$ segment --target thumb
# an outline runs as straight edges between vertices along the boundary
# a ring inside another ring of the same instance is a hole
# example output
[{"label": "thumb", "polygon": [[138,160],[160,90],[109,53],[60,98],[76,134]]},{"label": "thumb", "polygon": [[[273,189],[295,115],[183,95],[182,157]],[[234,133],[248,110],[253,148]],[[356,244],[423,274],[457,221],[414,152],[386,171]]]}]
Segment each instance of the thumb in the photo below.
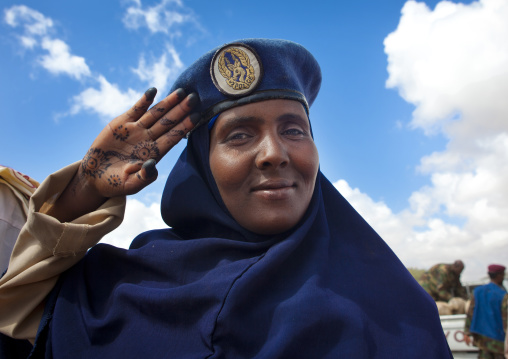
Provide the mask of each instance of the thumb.
[{"label": "thumb", "polygon": [[139,172],[138,173],[138,178],[139,178],[150,183],[156,180],[158,175],[158,172],[156,168],[156,163],[155,159],[150,159],[143,163],[143,164]]},{"label": "thumb", "polygon": [[[124,186],[124,190],[123,194],[129,195],[137,193],[144,188],[153,182],[157,179],[158,172],[155,166],[156,162],[153,158],[143,163],[140,169],[136,172],[132,172],[128,177],[126,181]],[[137,165],[132,165],[132,169],[139,168],[139,164],[135,164]]]}]

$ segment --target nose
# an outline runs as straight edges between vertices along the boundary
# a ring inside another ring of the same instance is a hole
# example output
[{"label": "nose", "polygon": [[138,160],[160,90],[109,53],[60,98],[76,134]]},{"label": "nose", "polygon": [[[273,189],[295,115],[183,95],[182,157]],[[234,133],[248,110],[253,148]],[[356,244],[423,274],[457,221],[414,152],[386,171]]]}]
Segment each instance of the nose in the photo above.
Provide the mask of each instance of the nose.
[{"label": "nose", "polygon": [[256,165],[259,169],[263,169],[285,167],[289,162],[289,158],[287,148],[280,137],[275,134],[269,134],[264,136],[263,140],[259,144],[259,148],[258,152],[256,156]]}]

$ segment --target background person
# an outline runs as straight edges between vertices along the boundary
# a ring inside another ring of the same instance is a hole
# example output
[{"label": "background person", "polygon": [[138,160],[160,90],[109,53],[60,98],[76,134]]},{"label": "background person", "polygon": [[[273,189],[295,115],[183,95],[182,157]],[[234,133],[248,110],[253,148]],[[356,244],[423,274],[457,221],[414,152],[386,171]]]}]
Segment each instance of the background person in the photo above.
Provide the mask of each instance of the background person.
[{"label": "background person", "polygon": [[476,288],[472,296],[470,306],[467,315],[465,329],[465,339],[468,346],[471,341],[469,336],[473,336],[473,345],[479,347],[479,358],[486,359],[503,359],[505,350],[504,343],[507,329],[508,301],[508,295],[505,288],[502,284],[505,276],[505,267],[501,265],[493,264],[488,266],[488,274],[490,278],[490,283]]},{"label": "background person", "polygon": [[457,260],[452,264],[447,264],[441,263],[433,266],[421,276],[420,283],[427,293],[436,301],[441,301],[448,302],[451,298],[456,297],[467,299],[467,293],[460,281],[460,276],[464,268],[464,264],[461,260]]},{"label": "background person", "polygon": [[7,268],[10,256],[16,240],[23,225],[25,224],[28,212],[29,199],[40,183],[27,176],[11,168],[0,165],[0,274],[4,272]]},{"label": "background person", "polygon": [[[39,183],[28,176],[8,167],[0,165],[0,275],[4,273],[8,266],[10,256],[19,233],[26,221],[28,212],[29,199],[39,184]],[[15,340],[0,333],[0,358],[7,358],[11,359],[20,358],[26,358],[32,349],[32,345],[26,340]]]},{"label": "background person", "polygon": [[[506,331],[504,346],[505,354],[505,359],[508,359],[508,329],[504,331]],[[506,319],[508,323],[508,312],[507,310],[507,314]]]}]

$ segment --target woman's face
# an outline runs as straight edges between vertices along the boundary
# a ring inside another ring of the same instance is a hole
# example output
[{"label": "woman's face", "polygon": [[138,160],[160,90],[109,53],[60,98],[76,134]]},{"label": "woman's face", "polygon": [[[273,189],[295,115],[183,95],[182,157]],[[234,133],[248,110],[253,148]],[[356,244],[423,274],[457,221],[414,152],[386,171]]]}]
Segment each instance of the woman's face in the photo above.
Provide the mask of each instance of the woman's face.
[{"label": "woman's face", "polygon": [[277,99],[264,101],[233,108],[224,112],[218,117],[210,135],[210,167],[224,203],[236,221],[245,228],[255,233],[269,235],[281,233],[294,227],[304,215],[312,196],[318,171],[319,161],[317,150],[311,135],[309,122],[303,106],[297,101]]}]

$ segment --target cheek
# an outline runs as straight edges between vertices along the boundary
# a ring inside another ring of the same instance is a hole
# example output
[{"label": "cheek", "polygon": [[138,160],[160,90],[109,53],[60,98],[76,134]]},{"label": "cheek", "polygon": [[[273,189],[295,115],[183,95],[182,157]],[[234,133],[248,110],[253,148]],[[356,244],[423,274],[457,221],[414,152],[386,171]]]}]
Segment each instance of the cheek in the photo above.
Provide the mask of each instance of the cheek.
[{"label": "cheek", "polygon": [[292,159],[298,171],[302,176],[306,184],[312,187],[313,191],[315,181],[319,167],[319,156],[315,145],[312,141],[308,147],[304,148],[300,147],[298,151],[295,152],[296,156]]},{"label": "cheek", "polygon": [[228,153],[218,150],[217,150],[210,154],[210,166],[213,176],[221,194],[224,198],[228,191],[231,191],[242,186],[249,172],[249,167],[241,154],[228,152]]}]

